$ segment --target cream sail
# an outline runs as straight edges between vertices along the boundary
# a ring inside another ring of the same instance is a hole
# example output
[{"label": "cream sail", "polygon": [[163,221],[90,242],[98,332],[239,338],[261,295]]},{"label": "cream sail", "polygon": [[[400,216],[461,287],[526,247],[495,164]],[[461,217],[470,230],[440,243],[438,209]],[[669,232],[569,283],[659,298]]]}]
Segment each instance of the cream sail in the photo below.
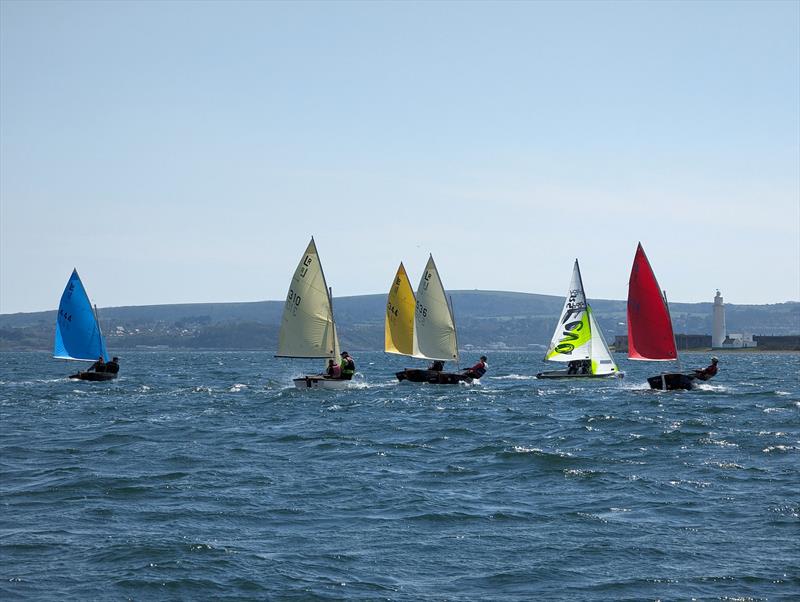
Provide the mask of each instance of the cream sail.
[{"label": "cream sail", "polygon": [[411,356],[418,356],[414,324],[416,301],[408,276],[401,261],[388,295],[385,322],[385,352],[390,353]]},{"label": "cream sail", "polygon": [[418,352],[413,356],[432,360],[453,361],[458,361],[458,352],[455,325],[453,315],[432,255],[429,259],[419,285],[416,295],[416,307],[414,329]]},{"label": "cream sail", "polygon": [[[545,357],[546,361],[567,362],[586,360],[591,362],[591,375],[603,376],[617,373],[618,369],[612,358],[601,331],[587,302],[577,259],[576,259],[565,303]],[[547,375],[555,376],[557,373],[541,373],[542,376]]]},{"label": "cream sail", "polygon": [[385,351],[433,361],[426,369],[408,368],[395,373],[398,380],[419,383],[454,385],[463,382],[471,383],[479,378],[469,371],[455,372],[444,372],[445,361],[458,361],[458,347],[454,317],[432,255],[428,261],[415,296],[411,289],[407,274],[401,263],[388,295],[385,326]]},{"label": "cream sail", "polygon": [[330,291],[327,286],[313,236],[292,278],[285,305],[280,328],[277,357],[308,358],[330,358],[338,362],[339,354],[339,344],[333,315]]}]

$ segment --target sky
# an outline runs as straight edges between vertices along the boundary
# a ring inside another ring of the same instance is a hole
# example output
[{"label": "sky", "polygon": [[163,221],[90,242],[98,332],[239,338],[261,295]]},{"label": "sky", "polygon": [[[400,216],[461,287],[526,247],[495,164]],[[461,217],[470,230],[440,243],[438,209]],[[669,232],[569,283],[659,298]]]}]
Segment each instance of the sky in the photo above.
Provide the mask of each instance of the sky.
[{"label": "sky", "polygon": [[564,296],[578,257],[588,298],[624,299],[636,245],[640,240],[671,302],[711,301],[719,288],[728,304],[757,304],[800,300],[800,2],[90,2],[2,1],[0,5],[0,313],[55,309],[73,266],[98,307],[285,299],[291,276],[313,234],[333,296],[386,293],[401,260],[415,286],[431,252],[447,289],[511,290]]}]

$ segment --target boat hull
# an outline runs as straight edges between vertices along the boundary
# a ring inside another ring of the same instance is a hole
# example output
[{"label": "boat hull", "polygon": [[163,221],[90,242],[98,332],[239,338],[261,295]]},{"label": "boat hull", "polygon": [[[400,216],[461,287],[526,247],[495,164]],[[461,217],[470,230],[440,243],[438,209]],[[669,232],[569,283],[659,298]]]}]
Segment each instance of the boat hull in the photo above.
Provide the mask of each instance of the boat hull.
[{"label": "boat hull", "polygon": [[293,382],[296,388],[301,389],[324,389],[339,390],[346,389],[351,381],[344,379],[332,379],[317,375],[309,375],[302,377],[293,379]]},{"label": "boat hull", "polygon": [[693,387],[693,382],[694,378],[682,373],[670,373],[653,376],[647,379],[651,389],[662,390],[691,390]]},{"label": "boat hull", "polygon": [[405,381],[418,383],[441,384],[457,384],[460,382],[465,382],[469,383],[473,382],[473,378],[460,373],[452,373],[439,371],[420,369],[407,369],[396,373],[396,377],[400,382]]},{"label": "boat hull", "polygon": [[538,379],[605,379],[617,377],[621,377],[621,373],[599,374],[571,374],[566,371],[548,371],[546,372],[541,372],[536,375],[537,380]]},{"label": "boat hull", "polygon": [[97,381],[107,381],[115,379],[118,375],[116,373],[98,372],[92,372],[84,371],[69,376],[68,378],[74,380]]}]

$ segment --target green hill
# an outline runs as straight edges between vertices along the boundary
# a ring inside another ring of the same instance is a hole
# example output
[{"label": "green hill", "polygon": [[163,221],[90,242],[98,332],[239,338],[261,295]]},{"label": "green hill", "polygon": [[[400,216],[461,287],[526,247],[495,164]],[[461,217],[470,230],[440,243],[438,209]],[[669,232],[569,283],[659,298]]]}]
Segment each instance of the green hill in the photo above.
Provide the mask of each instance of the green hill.
[{"label": "green hill", "polygon": [[[247,303],[207,303],[99,308],[101,323],[110,350],[165,346],[176,349],[275,349],[283,301],[262,301]],[[547,345],[564,301],[562,297],[523,293],[472,290],[451,292],[461,346],[473,345],[477,348],[526,348]],[[342,347],[358,350],[379,350],[383,348],[383,324],[386,295],[365,295],[335,298],[334,306]],[[800,303],[791,302],[769,305],[726,305],[726,321],[729,332],[744,332],[770,336],[800,334]],[[0,351],[51,349],[56,311],[0,315]],[[709,303],[670,303],[676,333],[710,334],[713,304]],[[611,342],[616,334],[625,334],[626,302],[614,300],[590,300],[607,339]]]}]

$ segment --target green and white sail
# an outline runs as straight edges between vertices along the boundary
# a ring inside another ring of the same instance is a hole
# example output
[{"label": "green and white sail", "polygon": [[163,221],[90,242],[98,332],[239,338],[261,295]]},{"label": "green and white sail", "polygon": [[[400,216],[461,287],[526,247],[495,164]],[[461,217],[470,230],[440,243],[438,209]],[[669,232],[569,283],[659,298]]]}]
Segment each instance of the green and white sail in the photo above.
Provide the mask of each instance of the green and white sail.
[{"label": "green and white sail", "polygon": [[332,302],[313,237],[310,242],[294,273],[286,299],[280,330],[277,357],[314,358],[328,358],[338,360],[339,354],[339,344],[333,315]]},{"label": "green and white sail", "polygon": [[611,374],[618,371],[598,325],[594,319],[592,310],[587,302],[577,259],[576,259],[565,303],[545,357],[546,361],[567,362],[578,360],[592,360],[592,374]]},{"label": "green and white sail", "polygon": [[416,295],[416,307],[414,325],[414,331],[417,347],[413,356],[432,360],[453,361],[458,361],[458,350],[455,325],[451,307],[450,307],[437,269],[431,254],[419,285]]}]

